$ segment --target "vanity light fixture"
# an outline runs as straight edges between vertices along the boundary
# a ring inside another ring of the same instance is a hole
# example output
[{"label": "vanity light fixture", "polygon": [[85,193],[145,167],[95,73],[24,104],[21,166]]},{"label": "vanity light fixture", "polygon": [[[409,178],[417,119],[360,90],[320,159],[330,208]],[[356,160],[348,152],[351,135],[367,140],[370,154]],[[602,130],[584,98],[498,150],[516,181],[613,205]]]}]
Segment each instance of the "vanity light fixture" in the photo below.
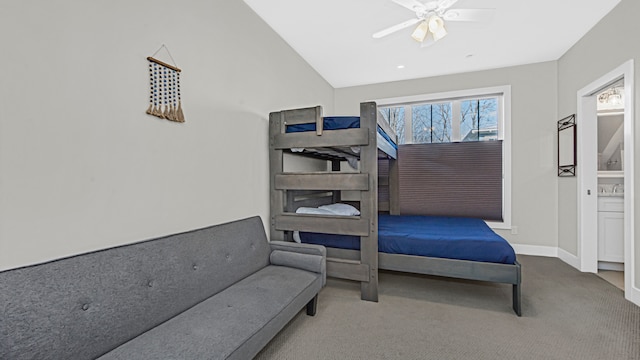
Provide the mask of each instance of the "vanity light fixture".
[{"label": "vanity light fixture", "polygon": [[621,105],[622,103],[622,96],[620,92],[620,89],[616,87],[613,87],[608,89],[599,95],[598,96],[598,100],[599,102],[604,104],[604,103],[612,105]]}]

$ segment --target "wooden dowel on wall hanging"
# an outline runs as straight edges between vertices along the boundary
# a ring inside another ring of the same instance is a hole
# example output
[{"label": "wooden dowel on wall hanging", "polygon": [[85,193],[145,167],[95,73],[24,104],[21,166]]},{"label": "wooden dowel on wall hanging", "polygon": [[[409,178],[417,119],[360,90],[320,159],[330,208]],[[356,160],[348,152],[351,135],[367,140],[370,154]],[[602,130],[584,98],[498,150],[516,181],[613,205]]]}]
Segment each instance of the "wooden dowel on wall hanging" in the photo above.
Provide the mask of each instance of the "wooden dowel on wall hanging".
[{"label": "wooden dowel on wall hanging", "polygon": [[166,63],[160,60],[158,60],[152,57],[147,57],[147,60],[153,62],[154,62],[160,65],[168,68],[178,72],[182,72],[180,71],[182,70],[177,67]]}]

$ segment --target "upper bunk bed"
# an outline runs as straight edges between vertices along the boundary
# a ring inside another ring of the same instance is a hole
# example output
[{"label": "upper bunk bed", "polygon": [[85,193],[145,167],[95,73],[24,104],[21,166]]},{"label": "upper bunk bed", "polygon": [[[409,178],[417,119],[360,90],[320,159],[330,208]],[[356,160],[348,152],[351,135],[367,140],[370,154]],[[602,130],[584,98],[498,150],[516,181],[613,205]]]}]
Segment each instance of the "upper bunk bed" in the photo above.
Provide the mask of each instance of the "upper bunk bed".
[{"label": "upper bunk bed", "polygon": [[[326,147],[324,146],[317,148],[307,142],[303,142],[306,135],[307,140],[315,136],[307,134],[314,133],[318,136],[322,135],[327,131],[351,129],[360,129],[360,117],[354,116],[332,116],[330,117],[320,117],[313,123],[306,123],[292,124],[291,121],[287,121],[285,131],[287,133],[307,133],[298,139],[306,147],[294,148],[289,148],[293,152],[304,152],[309,156],[327,157],[338,160],[346,160],[353,169],[357,168],[356,162],[350,161],[359,159],[360,153],[360,146],[346,145],[339,143]],[[379,151],[379,155],[387,156],[396,159],[397,153],[396,135],[385,120],[377,122],[376,131],[376,146]]]}]

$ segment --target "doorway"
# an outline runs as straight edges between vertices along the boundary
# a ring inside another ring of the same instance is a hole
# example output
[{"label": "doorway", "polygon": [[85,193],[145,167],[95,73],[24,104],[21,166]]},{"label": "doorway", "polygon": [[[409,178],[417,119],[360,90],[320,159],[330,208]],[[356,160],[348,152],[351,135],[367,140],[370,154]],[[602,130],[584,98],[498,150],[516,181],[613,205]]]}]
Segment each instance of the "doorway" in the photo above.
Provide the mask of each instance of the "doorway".
[{"label": "doorway", "polygon": [[624,291],[624,189],[625,185],[624,172],[624,109],[625,101],[630,101],[624,98],[624,81],[622,79],[610,85],[603,91],[597,94],[597,149],[598,153],[597,166],[598,186],[597,190],[598,214],[598,276]]},{"label": "doorway", "polygon": [[578,91],[577,98],[577,115],[578,197],[578,255],[581,271],[598,273],[598,156],[598,112],[597,108],[598,96],[616,83],[624,84],[620,89],[624,98],[629,100],[625,103],[623,113],[623,134],[624,152],[620,161],[624,166],[619,175],[626,183],[623,205],[623,216],[624,278],[625,298],[640,305],[640,290],[633,287],[635,283],[634,274],[635,265],[634,246],[633,242],[634,236],[634,208],[633,204],[634,178],[633,164],[634,159],[633,120],[634,91],[633,60],[630,60]]}]

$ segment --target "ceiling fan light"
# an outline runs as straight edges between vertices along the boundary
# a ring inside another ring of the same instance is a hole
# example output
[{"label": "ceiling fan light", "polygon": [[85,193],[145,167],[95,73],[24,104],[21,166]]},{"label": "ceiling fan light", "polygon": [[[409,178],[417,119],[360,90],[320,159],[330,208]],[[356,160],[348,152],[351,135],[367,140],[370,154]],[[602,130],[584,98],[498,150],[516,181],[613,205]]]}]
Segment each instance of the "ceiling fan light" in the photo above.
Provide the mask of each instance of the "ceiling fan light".
[{"label": "ceiling fan light", "polygon": [[433,34],[434,41],[437,41],[447,35],[447,32],[444,26],[444,21],[439,16],[435,15],[429,19],[428,23],[429,27],[429,31]]},{"label": "ceiling fan light", "polygon": [[434,41],[437,41],[446,36],[448,33],[444,27],[441,27],[438,31],[434,32],[433,35]]},{"label": "ceiling fan light", "polygon": [[430,32],[435,33],[444,27],[444,21],[439,16],[435,15],[434,15],[429,18],[428,23],[428,27]]},{"label": "ceiling fan light", "polygon": [[428,34],[429,30],[429,25],[426,21],[422,21],[416,28],[412,34],[411,37],[415,40],[419,42],[422,42]]}]

